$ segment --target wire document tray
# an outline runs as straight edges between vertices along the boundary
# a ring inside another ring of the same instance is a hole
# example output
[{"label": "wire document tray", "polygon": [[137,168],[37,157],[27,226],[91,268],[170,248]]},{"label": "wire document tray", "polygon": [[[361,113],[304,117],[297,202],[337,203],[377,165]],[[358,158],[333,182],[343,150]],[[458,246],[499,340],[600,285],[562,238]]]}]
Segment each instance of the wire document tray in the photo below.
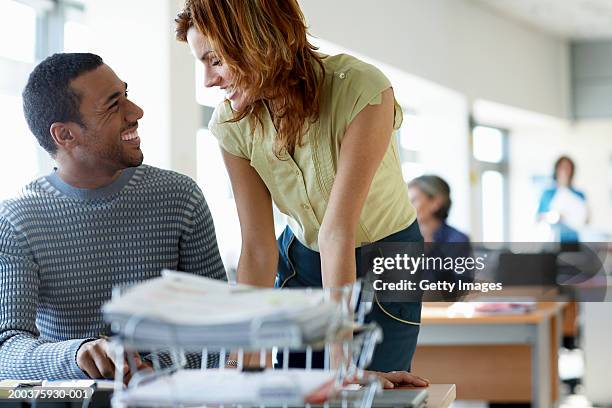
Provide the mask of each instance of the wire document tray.
[{"label": "wire document tray", "polygon": [[[105,310],[105,318],[110,322],[115,334],[110,344],[118,362],[127,357],[129,374],[125,373],[123,365],[116,364],[115,387],[112,402],[114,408],[146,406],[151,407],[204,406],[269,407],[332,406],[370,408],[375,395],[382,388],[375,376],[364,376],[364,370],[371,360],[376,344],[382,339],[382,331],[374,323],[364,324],[363,319],[371,303],[358,302],[360,288],[358,283],[341,289],[304,291],[252,289],[246,292],[228,294],[227,301],[231,312],[231,302],[243,296],[280,296],[294,296],[304,307],[269,314],[265,308],[261,315],[242,319],[230,314],[226,322],[221,318],[195,324],[150,313],[143,306],[142,312],[130,314],[128,308],[112,307],[127,304],[120,296],[130,296],[130,290],[115,298]],[[305,359],[305,368],[290,368],[290,353],[301,352]],[[144,356],[151,364],[152,370],[138,370],[137,356]],[[360,390],[348,390],[347,385],[358,381],[361,385]],[[318,369],[314,362],[322,353],[323,367]],[[271,301],[280,304],[291,300],[274,298]],[[199,368],[192,368],[195,359],[199,362]],[[173,278],[183,278],[179,275],[169,275]],[[208,282],[202,282],[203,289]]]}]

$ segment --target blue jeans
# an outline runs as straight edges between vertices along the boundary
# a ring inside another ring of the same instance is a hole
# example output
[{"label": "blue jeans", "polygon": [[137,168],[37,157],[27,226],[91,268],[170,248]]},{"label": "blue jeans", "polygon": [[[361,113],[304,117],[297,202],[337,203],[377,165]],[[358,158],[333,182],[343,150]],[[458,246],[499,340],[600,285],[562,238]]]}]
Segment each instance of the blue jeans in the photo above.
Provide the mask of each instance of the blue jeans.
[{"label": "blue jeans", "polygon": [[[381,328],[383,332],[383,341],[376,347],[372,361],[367,369],[384,372],[405,370],[410,372],[411,362],[416,346],[420,326],[421,302],[374,302],[373,307],[366,320],[376,322]],[[306,247],[297,240],[288,226],[278,239],[279,261],[275,286],[279,288],[288,287],[322,287],[321,266],[320,254]],[[420,242],[424,241],[416,221],[405,229],[382,239],[377,242]],[[303,355],[291,353],[289,362],[291,367],[298,367],[303,366],[304,359]],[[315,363],[317,357],[313,356],[313,368],[322,368],[322,354]],[[361,248],[356,248],[355,253],[358,272],[361,259]]]}]

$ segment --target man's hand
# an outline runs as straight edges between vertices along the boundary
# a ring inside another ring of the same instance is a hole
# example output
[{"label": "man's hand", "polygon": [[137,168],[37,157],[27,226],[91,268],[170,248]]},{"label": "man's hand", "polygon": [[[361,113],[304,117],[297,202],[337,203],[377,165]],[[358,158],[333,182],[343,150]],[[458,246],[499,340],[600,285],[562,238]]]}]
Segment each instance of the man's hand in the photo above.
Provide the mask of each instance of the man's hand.
[{"label": "man's hand", "polygon": [[406,371],[381,372],[371,371],[365,371],[365,374],[376,375],[383,384],[384,389],[392,389],[398,386],[404,386],[425,387],[429,385],[429,380],[419,377]]},{"label": "man's hand", "polygon": [[[117,364],[115,357],[110,351],[109,343],[107,339],[99,339],[83,343],[77,352],[76,361],[78,366],[92,379],[114,379],[115,369]],[[133,357],[138,371],[141,369],[149,369],[152,367],[148,364],[143,362],[138,354],[135,352]],[[130,373],[126,355],[120,364],[123,364],[124,379],[126,384],[134,373]]]}]

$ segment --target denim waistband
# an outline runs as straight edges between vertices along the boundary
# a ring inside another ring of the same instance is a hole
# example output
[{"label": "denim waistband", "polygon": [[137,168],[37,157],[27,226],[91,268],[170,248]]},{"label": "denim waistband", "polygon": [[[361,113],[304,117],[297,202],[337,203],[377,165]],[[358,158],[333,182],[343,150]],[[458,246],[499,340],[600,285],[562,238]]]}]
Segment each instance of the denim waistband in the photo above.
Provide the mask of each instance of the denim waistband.
[{"label": "denim waistband", "polygon": [[[322,285],[320,253],[309,248],[304,245],[296,239],[291,229],[287,226],[277,240],[277,244],[279,251],[279,263],[276,287],[321,287]],[[388,236],[376,242],[424,242],[417,222],[415,221],[411,225],[404,229]],[[361,252],[363,247],[355,248],[355,254],[358,272],[361,256]]]}]

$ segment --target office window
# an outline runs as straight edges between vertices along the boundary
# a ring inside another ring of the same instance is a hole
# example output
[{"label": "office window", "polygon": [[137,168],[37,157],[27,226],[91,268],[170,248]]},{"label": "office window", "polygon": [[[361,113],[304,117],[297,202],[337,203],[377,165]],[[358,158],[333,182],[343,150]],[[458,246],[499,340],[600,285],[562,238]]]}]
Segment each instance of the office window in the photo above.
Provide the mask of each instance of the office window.
[{"label": "office window", "polygon": [[0,2],[0,59],[0,110],[3,115],[3,136],[5,140],[4,145],[0,152],[0,173],[4,175],[0,184],[0,201],[15,195],[21,187],[38,174],[38,157],[36,143],[28,128],[22,111],[21,92],[30,71],[33,68],[37,53],[37,44],[36,39],[38,10],[26,4],[11,0],[6,0]]},{"label": "office window", "polygon": [[3,176],[0,185],[0,200],[2,200],[15,195],[21,187],[28,183],[36,174],[38,170],[36,140],[30,133],[22,113],[20,96],[0,93],[0,110],[8,119],[4,124],[5,126],[3,130],[4,146],[0,155],[0,172]]},{"label": "office window", "polygon": [[90,48],[90,34],[87,26],[81,23],[73,21],[67,21],[64,25],[64,44],[63,48],[64,52],[88,52]]},{"label": "office window", "polygon": [[[50,171],[53,162],[48,155],[39,145],[27,126],[22,109],[21,93],[32,70],[37,62],[54,53],[63,51],[64,47],[82,47],[86,38],[85,31],[79,29],[77,25],[82,13],[81,7],[69,2],[45,0],[28,1],[0,0],[0,7],[0,76],[0,111],[3,112],[4,137],[7,141],[4,148],[0,149],[0,173],[12,175],[2,178],[0,185],[0,200],[13,195],[25,184],[36,177]],[[68,39],[73,43],[63,43]]]},{"label": "office window", "polygon": [[228,176],[217,141],[208,129],[200,129],[197,134],[196,144],[197,156],[197,181],[203,191],[213,218],[218,245],[222,259],[231,280],[235,279],[235,272],[241,247],[241,234],[237,211]]},{"label": "office window", "polygon": [[502,175],[499,171],[487,170],[482,173],[481,178],[482,198],[481,196],[482,216],[482,233],[484,242],[499,242],[504,240],[504,180]]},{"label": "office window", "polygon": [[31,63],[35,61],[36,53],[36,35],[37,11],[32,7],[22,3],[12,0],[4,0],[0,2],[0,39],[0,56],[9,59],[22,62]]},{"label": "office window", "polygon": [[200,129],[197,134],[196,146],[198,159],[197,164],[197,179],[200,185],[206,186],[206,190],[207,196],[210,195],[209,206],[218,206],[222,207],[227,205],[227,200],[233,201],[233,196],[229,177],[225,168],[218,142],[208,129]]},{"label": "office window", "polygon": [[61,5],[61,13],[63,17],[63,52],[91,52],[92,41],[90,29],[84,22],[84,11],[83,7],[72,3],[67,3]]},{"label": "office window", "polygon": [[426,125],[423,118],[418,115],[409,108],[402,108],[404,117],[402,125],[397,134],[398,140],[398,145],[403,179],[407,182],[425,173],[425,168],[422,162],[422,152],[426,137]]},{"label": "office window", "polygon": [[472,129],[471,136],[472,148],[473,202],[476,204],[474,208],[475,237],[484,242],[501,242],[509,239],[508,222],[509,217],[508,198],[508,179],[507,134],[505,130],[488,126],[476,125]]},{"label": "office window", "polygon": [[503,138],[504,136],[501,130],[494,128],[482,126],[476,126],[473,131],[473,154],[475,159],[480,161],[494,163],[500,163],[503,159]]}]

